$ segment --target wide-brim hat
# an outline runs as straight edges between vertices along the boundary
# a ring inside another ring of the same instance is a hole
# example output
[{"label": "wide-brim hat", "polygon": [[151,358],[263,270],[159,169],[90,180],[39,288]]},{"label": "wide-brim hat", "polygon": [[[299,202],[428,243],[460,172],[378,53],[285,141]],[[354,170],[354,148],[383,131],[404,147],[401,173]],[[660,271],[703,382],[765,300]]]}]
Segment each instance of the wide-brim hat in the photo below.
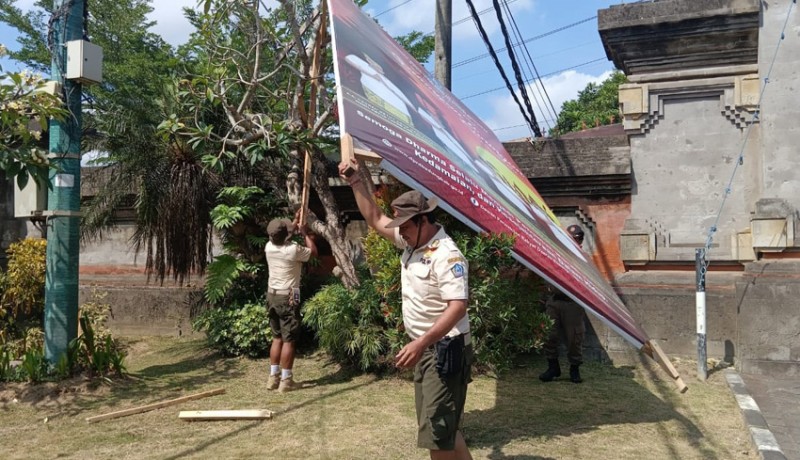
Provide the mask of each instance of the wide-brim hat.
[{"label": "wide-brim hat", "polygon": [[295,228],[293,223],[289,220],[284,218],[277,218],[270,221],[268,225],[267,230],[268,235],[272,238],[281,239],[285,239],[289,234],[294,232]]},{"label": "wide-brim hat", "polygon": [[438,200],[434,197],[427,199],[418,191],[412,190],[401,195],[391,202],[391,207],[394,212],[394,218],[385,228],[393,228],[398,227],[415,216],[430,213],[438,206]]}]

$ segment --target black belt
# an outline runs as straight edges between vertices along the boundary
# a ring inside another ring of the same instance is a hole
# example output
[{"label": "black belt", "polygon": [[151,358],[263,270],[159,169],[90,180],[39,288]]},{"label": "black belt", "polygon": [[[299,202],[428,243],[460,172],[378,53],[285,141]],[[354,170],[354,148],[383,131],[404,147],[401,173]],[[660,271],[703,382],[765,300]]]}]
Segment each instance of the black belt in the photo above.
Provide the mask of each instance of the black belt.
[{"label": "black belt", "polygon": [[287,295],[291,294],[291,289],[275,290],[277,289],[268,288],[268,293],[275,295]]},{"label": "black belt", "polygon": [[[464,345],[466,346],[471,345],[471,335],[468,331],[468,333],[458,334],[460,335],[453,336],[451,337],[456,337],[463,336],[464,338]],[[434,344],[429,347],[428,348],[432,350],[435,349],[435,344]]]}]

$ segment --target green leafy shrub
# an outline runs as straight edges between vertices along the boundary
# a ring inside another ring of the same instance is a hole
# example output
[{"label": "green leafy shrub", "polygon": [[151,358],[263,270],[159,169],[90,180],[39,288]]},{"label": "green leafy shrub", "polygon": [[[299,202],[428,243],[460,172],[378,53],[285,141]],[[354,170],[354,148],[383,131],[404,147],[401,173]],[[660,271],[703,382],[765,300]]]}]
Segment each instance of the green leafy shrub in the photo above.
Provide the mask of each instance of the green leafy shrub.
[{"label": "green leafy shrub", "polygon": [[48,375],[48,364],[42,348],[30,348],[24,355],[20,367],[21,373],[21,377],[33,383],[37,383],[43,381]]},{"label": "green leafy shrub", "polygon": [[320,346],[337,361],[357,366],[363,370],[385,370],[390,368],[394,355],[408,342],[402,329],[402,318],[396,305],[389,305],[380,293],[380,286],[362,266],[360,276],[363,281],[359,289],[349,290],[338,281],[325,286],[313,297],[306,302],[303,320],[316,334]]},{"label": "green leafy shrub", "polygon": [[509,367],[517,355],[541,348],[553,321],[543,312],[541,295],[544,291],[543,281],[529,272],[511,257],[510,252],[515,239],[509,235],[493,235],[483,234],[475,236],[462,232],[456,232],[455,240],[469,262],[470,272],[470,309],[471,333],[475,340],[476,361],[479,368],[502,370]]},{"label": "green leafy shrub", "polygon": [[[10,341],[0,340],[0,381],[29,381],[35,383],[54,378],[61,379],[84,373],[91,377],[101,377],[106,378],[111,375],[122,376],[125,372],[125,351],[118,341],[114,339],[104,325],[111,307],[102,301],[107,293],[94,292],[92,300],[81,305],[79,320],[79,335],[68,344],[65,354],[61,356],[55,366],[50,366],[45,357],[44,348],[44,334],[40,327],[27,328],[23,337]],[[22,363],[17,367],[12,367],[11,362],[17,358]]]},{"label": "green leafy shrub", "polygon": [[268,355],[272,337],[269,328],[267,313],[263,303],[250,302],[239,308],[212,308],[205,311],[198,316],[193,323],[194,329],[205,331],[208,342],[214,348],[228,356],[236,356],[245,355],[251,357],[260,357]]}]

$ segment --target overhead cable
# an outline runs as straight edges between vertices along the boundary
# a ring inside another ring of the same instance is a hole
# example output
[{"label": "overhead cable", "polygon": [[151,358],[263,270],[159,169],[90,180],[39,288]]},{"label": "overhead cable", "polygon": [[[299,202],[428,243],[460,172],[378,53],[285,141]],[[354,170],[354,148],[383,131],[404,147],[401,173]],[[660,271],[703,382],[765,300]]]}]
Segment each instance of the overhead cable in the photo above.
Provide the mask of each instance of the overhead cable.
[{"label": "overhead cable", "polygon": [[529,125],[529,127],[532,123],[516,95],[506,74],[490,42],[487,34],[476,11],[472,0],[467,0],[473,19],[478,30],[504,81],[508,90],[517,104],[524,118]]},{"label": "overhead cable", "polygon": [[[572,70],[578,68],[595,63],[602,61],[607,61],[607,58],[603,57],[572,66],[564,68],[545,74],[540,77],[542,79],[561,73],[568,70]],[[472,94],[467,96],[459,97],[460,100],[464,100],[504,89],[503,87],[497,87],[477,93]]]},{"label": "overhead cable", "polygon": [[529,116],[527,120],[530,124],[535,137],[542,137],[542,133],[535,116],[528,94],[526,83],[523,79],[520,68],[515,55],[514,51],[503,16],[502,10],[498,0],[493,0],[493,4],[495,8],[496,14],[506,46],[506,49],[509,57],[520,94],[524,102],[525,108]]},{"label": "overhead cable", "polygon": [[[591,21],[597,18],[597,16],[593,16],[571,24],[569,24],[561,27],[527,39],[522,42],[514,44],[514,46],[518,46],[524,43],[529,43],[568,29]],[[491,55],[488,52],[483,54],[466,59],[453,64],[453,68],[468,64],[485,58]],[[506,50],[504,48],[499,48],[498,52]]]},{"label": "overhead cable", "polygon": [[[521,47],[524,52],[523,57],[523,61],[532,69],[535,76],[534,85],[542,101],[549,112],[548,116],[557,117],[558,114],[546,89],[536,66],[532,58],[528,49],[527,44],[523,43]],[[511,19],[511,26],[516,38],[522,42],[522,36],[515,19],[511,12],[510,8],[505,4],[506,15]],[[544,110],[539,106],[540,113],[544,116],[546,114],[546,110]],[[545,123],[549,129],[550,128],[549,123]]]},{"label": "overhead cable", "polygon": [[414,0],[407,0],[399,4],[389,8],[373,16],[373,18],[376,18],[393,10],[405,5],[409,3]]}]

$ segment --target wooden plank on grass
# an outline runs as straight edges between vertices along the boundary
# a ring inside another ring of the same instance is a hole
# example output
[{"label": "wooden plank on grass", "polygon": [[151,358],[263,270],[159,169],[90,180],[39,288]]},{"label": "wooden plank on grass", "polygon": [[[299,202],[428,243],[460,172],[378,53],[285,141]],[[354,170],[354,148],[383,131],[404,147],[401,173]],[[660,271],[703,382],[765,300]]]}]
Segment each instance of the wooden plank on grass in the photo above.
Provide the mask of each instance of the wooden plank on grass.
[{"label": "wooden plank on grass", "polygon": [[677,387],[679,392],[682,393],[686,392],[688,389],[687,385],[685,384],[677,371],[672,364],[669,358],[655,341],[651,340],[647,342],[652,352],[652,356],[657,363],[661,366],[664,371],[672,377],[674,382]]},{"label": "wooden plank on grass", "polygon": [[224,393],[226,389],[222,388],[211,390],[195,394],[185,396],[174,399],[137,407],[127,409],[87,418],[86,421],[90,423],[141,413],[153,410],[188,401],[199,399]]},{"label": "wooden plank on grass", "polygon": [[179,414],[179,419],[190,421],[202,421],[225,420],[258,419],[271,419],[274,412],[267,410],[250,410],[211,410],[189,411],[181,411]]}]

